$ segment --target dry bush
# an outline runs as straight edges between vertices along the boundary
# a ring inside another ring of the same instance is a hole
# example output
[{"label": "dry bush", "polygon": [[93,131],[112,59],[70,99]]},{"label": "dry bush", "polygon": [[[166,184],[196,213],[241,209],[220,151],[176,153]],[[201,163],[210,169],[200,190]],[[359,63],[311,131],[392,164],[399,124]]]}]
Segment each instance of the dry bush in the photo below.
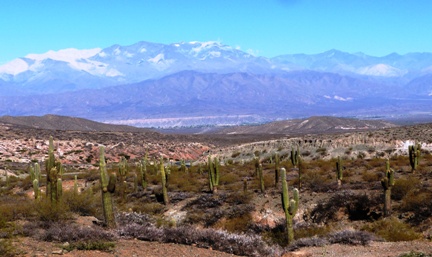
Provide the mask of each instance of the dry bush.
[{"label": "dry bush", "polygon": [[357,194],[350,191],[342,191],[337,193],[336,193],[328,200],[324,202],[320,202],[312,211],[310,217],[314,222],[319,223],[325,223],[329,221],[337,221],[340,217],[340,213],[347,215],[350,220],[370,220],[378,218],[379,214],[374,210],[380,209],[381,199],[377,196],[371,196],[364,194]]},{"label": "dry bush", "polygon": [[224,230],[230,232],[236,232],[240,233],[243,232],[247,232],[252,221],[252,218],[250,213],[246,213],[240,216],[236,216],[231,218],[221,219],[213,226],[214,228]]},{"label": "dry bush", "polygon": [[65,203],[61,201],[56,204],[51,204],[51,201],[45,198],[42,198],[41,200],[35,201],[33,207],[35,211],[35,216],[36,220],[46,222],[57,222],[61,221],[70,220],[72,219],[72,214],[69,208]]},{"label": "dry bush", "polygon": [[30,199],[27,196],[9,195],[7,196],[2,196],[0,199],[0,219],[5,222],[14,221],[20,219],[24,219],[29,217],[33,215],[34,211],[33,204],[34,200]]},{"label": "dry bush", "polygon": [[407,224],[394,217],[390,217],[385,219],[379,220],[364,226],[363,229],[364,230],[371,232],[384,239],[387,241],[409,241],[416,240],[421,238],[421,234],[417,233],[414,229]]},{"label": "dry bush", "polygon": [[316,246],[320,247],[331,244],[337,244],[360,245],[364,245],[362,246],[368,245],[372,241],[377,240],[377,237],[369,232],[352,230],[344,230],[340,231],[332,232],[319,235],[314,235],[310,237],[305,237],[298,239],[292,244],[288,246],[288,250],[292,251],[304,247],[309,247]]},{"label": "dry bush", "polygon": [[86,216],[95,216],[97,212],[97,205],[99,204],[100,200],[100,199],[95,197],[90,189],[77,194],[77,193],[71,191],[64,191],[63,194],[63,199],[65,203],[69,208],[71,212],[78,213],[79,215]]},{"label": "dry bush", "polygon": [[314,171],[310,171],[308,170],[302,174],[302,182],[303,186],[315,192],[327,192],[336,188],[336,180],[331,180],[329,174],[327,174],[323,175],[318,172]]},{"label": "dry bush", "polygon": [[364,171],[362,175],[362,180],[364,180],[366,182],[375,182],[380,181],[380,180],[382,177],[383,176],[381,172],[373,171]]},{"label": "dry bush", "polygon": [[233,184],[241,181],[241,179],[238,175],[238,174],[231,172],[232,173],[224,174],[222,175],[224,176],[220,176],[219,185],[224,185]]},{"label": "dry bush", "polygon": [[417,225],[428,219],[432,216],[432,192],[428,191],[415,191],[413,190],[404,197],[401,204],[400,209],[403,211],[412,213],[409,221],[412,225]]},{"label": "dry bush", "polygon": [[78,226],[77,224],[73,224],[62,222],[57,222],[50,224],[50,227],[44,231],[42,235],[40,235],[39,239],[44,241],[57,242],[76,242],[99,241],[111,241],[116,240],[116,236],[111,232],[100,228],[94,229],[96,228]]},{"label": "dry bush", "polygon": [[185,226],[173,228],[157,228],[156,226],[147,224],[146,225],[142,225],[134,223],[129,223],[119,229],[119,234],[124,237],[130,237],[142,240],[191,245],[196,245],[197,247],[208,248],[229,253],[236,255],[247,256],[281,256],[282,250],[276,246],[268,246],[258,235],[238,234],[231,233],[224,231],[209,229],[197,229],[189,226]]},{"label": "dry bush", "polygon": [[170,190],[188,192],[200,192],[202,187],[204,186],[202,182],[200,181],[199,177],[202,177],[198,173],[194,173],[190,172],[189,173],[177,172],[171,172],[170,177],[169,184]]},{"label": "dry bush", "polygon": [[317,236],[322,237],[328,234],[332,231],[332,227],[329,225],[319,226],[315,224],[310,224],[312,225],[304,226],[296,226],[295,229],[295,237],[296,239],[305,238],[311,238]]},{"label": "dry bush", "polygon": [[367,245],[372,241],[376,240],[376,236],[368,232],[364,231],[347,230],[344,230],[340,231],[334,232],[326,236],[328,241],[332,244],[338,244],[359,245],[363,245],[363,246]]},{"label": "dry bush", "polygon": [[411,176],[409,176],[405,178],[400,178],[395,180],[395,184],[392,189],[392,199],[396,200],[400,200],[404,198],[408,193],[416,189],[418,189],[421,184],[419,179]]},{"label": "dry bush", "polygon": [[127,209],[131,208],[134,212],[144,213],[145,214],[149,214],[153,215],[162,214],[165,209],[165,207],[163,204],[159,203],[155,203],[151,202],[147,203],[141,203],[139,202],[137,203]]}]

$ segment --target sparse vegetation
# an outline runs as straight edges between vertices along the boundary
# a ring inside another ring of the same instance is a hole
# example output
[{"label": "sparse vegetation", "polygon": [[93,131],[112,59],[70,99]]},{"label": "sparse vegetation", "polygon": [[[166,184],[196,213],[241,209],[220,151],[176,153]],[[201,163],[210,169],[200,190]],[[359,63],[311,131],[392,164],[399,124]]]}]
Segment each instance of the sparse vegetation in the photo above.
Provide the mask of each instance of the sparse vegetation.
[{"label": "sparse vegetation", "polygon": [[[17,254],[12,245],[14,237],[31,237],[38,240],[60,243],[68,242],[64,249],[112,251],[115,247],[117,238],[136,238],[142,240],[188,244],[250,256],[263,256],[276,254],[306,246],[320,246],[339,243],[344,244],[365,245],[372,240],[403,241],[427,238],[432,213],[431,190],[432,174],[428,171],[432,158],[422,148],[422,159],[414,174],[409,171],[411,167],[408,154],[390,157],[393,169],[376,153],[382,152],[388,155],[400,153],[387,147],[383,150],[375,145],[373,155],[369,155],[366,147],[337,148],[338,154],[344,154],[349,148],[350,156],[342,156],[336,160],[336,170],[344,175],[344,183],[337,187],[341,178],[335,171],[335,151],[330,141],[296,140],[294,145],[305,144],[316,144],[315,149],[307,148],[301,153],[290,145],[283,147],[278,142],[273,149],[264,144],[248,152],[234,150],[219,159],[218,154],[206,153],[198,160],[191,161],[186,157],[171,159],[164,155],[159,161],[155,160],[160,152],[147,150],[141,155],[133,155],[122,149],[118,157],[100,147],[99,163],[83,167],[75,163],[62,164],[67,159],[48,157],[57,153],[52,142],[44,145],[49,149],[47,164],[40,162],[44,172],[38,174],[39,162],[15,167],[15,162],[7,162],[7,176],[0,184],[0,252],[5,256]],[[383,199],[389,199],[386,189],[391,189],[392,211],[382,210]],[[56,172],[49,180],[44,180],[53,159]],[[48,185],[52,188],[62,188],[55,197],[45,193]],[[77,220],[88,216],[95,224],[82,225]],[[86,154],[84,142],[80,151],[70,150],[67,155]],[[301,181],[301,193],[286,189],[299,185]],[[283,167],[297,167],[286,172],[278,172]],[[95,153],[100,146],[94,144],[91,148]],[[366,154],[361,158],[355,158],[360,151]],[[116,187],[121,189],[118,194],[112,194]],[[107,200],[104,195],[107,191],[112,199]],[[229,157],[236,159],[231,163]],[[30,152],[19,150],[23,154]],[[118,181],[115,172],[119,172]],[[259,158],[252,158],[255,153]]]}]

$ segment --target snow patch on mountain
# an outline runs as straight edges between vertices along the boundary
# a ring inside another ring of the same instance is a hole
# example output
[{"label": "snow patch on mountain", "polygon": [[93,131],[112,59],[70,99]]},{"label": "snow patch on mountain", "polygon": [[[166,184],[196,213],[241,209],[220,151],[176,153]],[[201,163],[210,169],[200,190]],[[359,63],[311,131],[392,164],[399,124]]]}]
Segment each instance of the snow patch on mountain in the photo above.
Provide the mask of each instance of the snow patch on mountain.
[{"label": "snow patch on mountain", "polygon": [[377,64],[375,65],[368,66],[358,69],[358,73],[363,75],[376,76],[389,77],[393,77],[402,76],[408,72],[396,68],[389,65],[383,64]]},{"label": "snow patch on mountain", "polygon": [[115,69],[109,67],[109,65],[105,63],[88,59],[94,55],[105,56],[106,54],[99,48],[80,50],[72,48],[55,51],[51,51],[41,54],[29,54],[25,56],[25,59],[20,58],[12,61],[0,67],[0,73],[10,74],[14,76],[26,71],[38,72],[45,68],[44,61],[51,60],[58,61],[67,63],[69,67],[75,70],[87,72],[93,75],[100,76],[114,77],[119,76],[124,76],[122,73]]},{"label": "snow patch on mountain", "polygon": [[152,58],[149,58],[148,61],[152,63],[158,63],[164,60],[164,55],[165,54],[161,53]]},{"label": "snow patch on mountain", "polygon": [[29,66],[27,62],[20,58],[19,58],[12,60],[12,61],[1,66],[0,67],[0,74],[3,73],[7,74],[14,75],[14,76],[25,71],[29,69]]},{"label": "snow patch on mountain", "polygon": [[101,51],[101,48],[87,49],[81,50],[73,48],[67,48],[69,49],[64,49],[57,51],[52,51],[52,50],[42,54],[29,54],[25,57],[33,60],[40,61],[47,59],[50,59],[60,61],[69,62],[73,62],[80,59],[86,59],[93,56],[97,54]]},{"label": "snow patch on mountain", "polygon": [[340,101],[350,101],[354,99],[351,97],[345,97],[347,98],[341,97],[336,95],[332,97],[328,95],[324,95],[323,97],[327,99],[332,99]]},{"label": "snow patch on mountain", "polygon": [[154,57],[147,60],[149,63],[153,64],[154,67],[159,70],[164,70],[170,67],[170,65],[174,63],[175,60],[171,59],[165,59],[165,56],[162,52]]},{"label": "snow patch on mountain", "polygon": [[335,100],[342,101],[350,101],[354,99],[350,97],[346,97],[346,98],[335,95],[334,98]]}]

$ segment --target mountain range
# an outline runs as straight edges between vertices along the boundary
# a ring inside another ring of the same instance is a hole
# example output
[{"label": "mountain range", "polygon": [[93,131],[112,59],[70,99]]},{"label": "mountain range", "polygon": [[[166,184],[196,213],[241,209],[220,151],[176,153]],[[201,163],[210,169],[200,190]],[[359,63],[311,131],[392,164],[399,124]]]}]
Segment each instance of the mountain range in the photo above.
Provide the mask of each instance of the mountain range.
[{"label": "mountain range", "polygon": [[330,115],[364,117],[389,117],[432,113],[432,53],[413,53],[402,55],[394,53],[381,57],[375,57],[360,53],[349,53],[333,50],[318,54],[287,54],[269,58],[253,55],[236,48],[216,42],[185,42],[169,44],[139,42],[129,46],[114,45],[104,49],[67,49],[39,54],[31,54],[14,60],[0,67],[0,115],[39,115],[52,114],[72,116],[113,123],[151,127],[194,126],[254,123],[315,115]]}]

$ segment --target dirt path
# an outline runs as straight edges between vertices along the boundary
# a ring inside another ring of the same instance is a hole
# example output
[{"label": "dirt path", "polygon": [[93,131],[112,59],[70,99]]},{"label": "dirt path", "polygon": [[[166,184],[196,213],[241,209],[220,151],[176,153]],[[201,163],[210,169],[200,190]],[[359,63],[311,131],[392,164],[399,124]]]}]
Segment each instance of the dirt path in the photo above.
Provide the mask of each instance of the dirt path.
[{"label": "dirt path", "polygon": [[414,241],[409,242],[374,242],[369,246],[352,246],[335,244],[322,247],[315,247],[303,248],[290,256],[324,256],[331,257],[335,256],[352,257],[394,257],[398,256],[402,254],[412,252],[410,251],[420,252],[432,255],[432,242],[424,241]]},{"label": "dirt path", "polygon": [[69,252],[63,252],[61,249],[61,244],[58,244],[46,242],[41,242],[28,238],[22,238],[18,244],[17,247],[21,250],[22,256],[30,257],[39,256],[53,256],[76,257],[160,257],[164,256],[175,257],[231,257],[235,255],[207,249],[184,245],[160,243],[156,242],[151,242],[136,240],[120,240],[115,243],[116,247],[112,252],[92,251],[80,251],[76,250]]},{"label": "dirt path", "polygon": [[[39,256],[55,256],[59,255],[67,257],[158,257],[162,256],[179,257],[231,257],[236,255],[221,252],[210,249],[199,248],[194,246],[171,244],[133,240],[120,240],[115,243],[116,247],[112,252],[92,251],[80,251],[62,252],[59,244],[44,242],[40,242],[30,238],[22,238],[18,243],[17,247],[22,251],[22,256],[30,257]],[[374,242],[369,246],[352,246],[335,244],[322,247],[313,247],[303,248],[297,251],[285,254],[284,257],[313,257],[317,256],[336,257],[342,256],[345,257],[395,257],[413,251],[432,255],[432,242],[428,241],[416,241],[414,242]]]}]

